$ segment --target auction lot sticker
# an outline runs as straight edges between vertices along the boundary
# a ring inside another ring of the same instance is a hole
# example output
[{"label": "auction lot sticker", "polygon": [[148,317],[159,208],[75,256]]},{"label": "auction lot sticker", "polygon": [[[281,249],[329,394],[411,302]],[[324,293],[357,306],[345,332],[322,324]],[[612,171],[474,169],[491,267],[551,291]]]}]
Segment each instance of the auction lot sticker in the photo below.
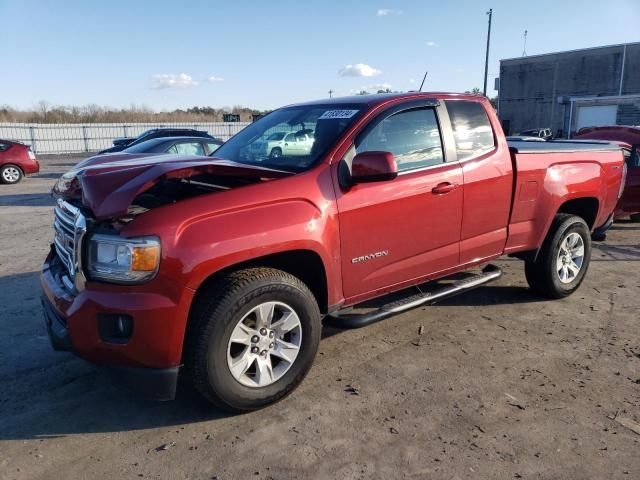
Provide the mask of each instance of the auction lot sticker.
[{"label": "auction lot sticker", "polygon": [[353,117],[359,110],[328,110],[321,115],[317,120],[328,119],[347,119]]}]

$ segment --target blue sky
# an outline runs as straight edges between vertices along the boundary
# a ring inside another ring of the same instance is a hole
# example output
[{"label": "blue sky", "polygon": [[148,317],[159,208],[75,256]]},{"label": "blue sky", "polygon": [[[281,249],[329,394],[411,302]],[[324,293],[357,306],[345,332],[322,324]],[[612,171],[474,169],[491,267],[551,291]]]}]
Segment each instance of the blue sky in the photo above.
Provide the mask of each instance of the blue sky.
[{"label": "blue sky", "polygon": [[82,105],[90,103],[118,107],[141,103],[157,110],[187,107],[195,105],[219,107],[237,105],[268,109],[292,102],[327,97],[329,88],[341,95],[385,85],[395,90],[417,89],[425,70],[430,71],[424,90],[461,91],[482,86],[488,9],[494,8],[489,74],[489,94],[493,96],[493,77],[499,72],[499,59],[521,56],[523,47],[523,31],[528,30],[528,55],[640,40],[640,0],[579,1],[437,0],[335,1],[331,0],[211,1],[93,1],[60,0],[56,1],[0,0],[0,59],[0,103],[22,108],[32,106],[43,99],[54,105]]}]

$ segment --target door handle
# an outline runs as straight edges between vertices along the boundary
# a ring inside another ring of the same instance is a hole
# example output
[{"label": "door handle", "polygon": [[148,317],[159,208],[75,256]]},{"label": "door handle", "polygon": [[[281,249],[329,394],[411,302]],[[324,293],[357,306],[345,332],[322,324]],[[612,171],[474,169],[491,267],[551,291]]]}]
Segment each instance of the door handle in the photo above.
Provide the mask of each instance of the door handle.
[{"label": "door handle", "polygon": [[446,182],[444,182],[437,185],[437,186],[432,189],[432,193],[437,195],[444,194],[448,193],[454,190],[458,187],[458,184],[454,183]]}]

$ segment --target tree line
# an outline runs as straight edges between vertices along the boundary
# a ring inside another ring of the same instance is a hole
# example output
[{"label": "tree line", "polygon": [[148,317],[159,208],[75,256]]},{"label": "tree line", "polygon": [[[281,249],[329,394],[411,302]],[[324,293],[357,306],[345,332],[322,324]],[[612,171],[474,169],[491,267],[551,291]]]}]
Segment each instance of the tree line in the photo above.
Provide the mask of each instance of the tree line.
[{"label": "tree line", "polygon": [[7,105],[0,105],[0,122],[25,123],[47,123],[51,124],[66,123],[160,123],[167,122],[171,123],[188,122],[222,122],[224,114],[230,113],[240,116],[240,121],[245,122],[252,121],[253,115],[260,115],[263,111],[240,106],[220,108],[194,106],[190,108],[158,112],[146,106],[133,104],[126,108],[113,108],[92,104],[81,106],[54,106],[45,101],[41,101],[33,107],[28,109],[17,109]]}]

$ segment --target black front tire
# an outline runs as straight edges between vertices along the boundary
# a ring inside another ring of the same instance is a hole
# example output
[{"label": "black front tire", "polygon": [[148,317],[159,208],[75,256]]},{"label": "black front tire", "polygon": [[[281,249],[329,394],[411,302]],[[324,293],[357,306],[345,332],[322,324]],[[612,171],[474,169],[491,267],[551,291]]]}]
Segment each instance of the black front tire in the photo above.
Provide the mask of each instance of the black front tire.
[{"label": "black front tire", "polygon": [[[525,261],[525,275],[528,283],[532,290],[548,298],[556,299],[565,297],[573,293],[581,284],[587,272],[591,256],[591,237],[589,229],[585,221],[580,217],[569,214],[557,214],[546,237],[535,261]],[[572,233],[578,233],[584,245],[584,255],[580,269],[573,279],[567,283],[561,281],[558,271],[557,263],[562,242]]]},{"label": "black front tire", "polygon": [[[308,372],[315,358],[321,336],[321,316],[315,297],[304,283],[297,278],[283,271],[267,268],[250,268],[228,274],[206,287],[197,300],[190,318],[186,336],[184,362],[186,371],[195,387],[202,395],[219,408],[233,412],[246,412],[264,407],[281,399],[291,392],[303,379]],[[287,372],[272,384],[262,387],[250,387],[242,384],[234,378],[227,364],[227,350],[232,331],[246,314],[262,302],[282,302],[292,307],[300,319],[302,330],[302,341],[298,355]]]}]

